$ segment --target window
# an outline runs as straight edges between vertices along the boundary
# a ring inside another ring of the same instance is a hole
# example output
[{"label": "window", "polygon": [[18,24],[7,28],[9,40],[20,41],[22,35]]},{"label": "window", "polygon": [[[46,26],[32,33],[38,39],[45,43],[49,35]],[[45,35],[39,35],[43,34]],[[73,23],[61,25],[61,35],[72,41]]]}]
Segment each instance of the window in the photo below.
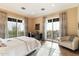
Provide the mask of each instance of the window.
[{"label": "window", "polygon": [[9,38],[13,37],[22,36],[24,35],[24,21],[23,20],[19,20],[12,18],[8,18],[7,24],[8,28],[8,36]]},{"label": "window", "polygon": [[17,35],[17,28],[16,23],[16,19],[8,18],[8,23],[7,21],[8,29],[8,37],[16,37]]},{"label": "window", "polygon": [[53,29],[54,31],[59,30],[60,26],[59,18],[54,18],[53,21]]},{"label": "window", "polygon": [[46,37],[44,38],[49,39],[55,39],[60,36],[60,23],[59,18],[51,18],[53,19],[46,20],[46,26],[45,24],[46,28],[45,26],[46,35],[45,33]]},{"label": "window", "polygon": [[23,36],[24,34],[24,21],[20,20],[18,20],[17,25],[17,30],[18,36]]}]

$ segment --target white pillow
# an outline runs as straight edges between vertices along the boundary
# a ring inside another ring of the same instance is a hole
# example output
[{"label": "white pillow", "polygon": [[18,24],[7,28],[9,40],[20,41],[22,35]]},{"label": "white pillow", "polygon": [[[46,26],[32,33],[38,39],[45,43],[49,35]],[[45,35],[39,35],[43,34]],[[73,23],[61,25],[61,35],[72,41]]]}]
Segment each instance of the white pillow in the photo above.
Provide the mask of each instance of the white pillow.
[{"label": "white pillow", "polygon": [[1,38],[0,39],[0,47],[6,47],[7,45],[6,44],[6,40]]},{"label": "white pillow", "polygon": [[0,42],[3,42],[3,40],[4,39],[0,38]]},{"label": "white pillow", "polygon": [[0,38],[0,43],[2,43],[6,44],[7,43],[6,39],[4,39]]}]

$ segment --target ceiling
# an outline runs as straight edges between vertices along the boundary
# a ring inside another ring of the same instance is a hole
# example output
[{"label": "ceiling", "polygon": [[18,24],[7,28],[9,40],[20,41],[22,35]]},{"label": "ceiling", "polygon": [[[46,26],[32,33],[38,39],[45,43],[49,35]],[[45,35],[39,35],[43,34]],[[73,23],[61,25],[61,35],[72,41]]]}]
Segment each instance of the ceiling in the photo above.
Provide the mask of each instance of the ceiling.
[{"label": "ceiling", "polygon": [[[11,12],[12,12],[23,15],[28,16],[37,17],[46,15],[57,12],[63,10],[74,7],[78,5],[77,3],[0,3],[0,8],[3,9],[7,10]],[[23,7],[27,9],[23,10],[20,8]],[[43,10],[42,12],[41,8],[45,8],[44,12]]]}]

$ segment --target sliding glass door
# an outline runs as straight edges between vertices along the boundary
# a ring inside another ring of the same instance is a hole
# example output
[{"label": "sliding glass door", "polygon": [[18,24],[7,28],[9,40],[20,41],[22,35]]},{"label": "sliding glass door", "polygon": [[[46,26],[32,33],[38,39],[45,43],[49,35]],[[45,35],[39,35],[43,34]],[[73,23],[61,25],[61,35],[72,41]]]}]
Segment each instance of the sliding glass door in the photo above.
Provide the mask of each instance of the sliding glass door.
[{"label": "sliding glass door", "polygon": [[54,22],[53,20],[53,39],[55,39],[55,40],[59,38],[60,36],[60,21],[59,20]]},{"label": "sliding glass door", "polygon": [[11,37],[16,37],[17,35],[17,28],[16,23],[17,25],[16,20],[14,20],[8,19],[7,23],[8,27],[8,35],[9,39]]},{"label": "sliding glass door", "polygon": [[59,36],[60,38],[60,23],[59,18],[53,18],[55,19],[51,19],[47,20],[49,19],[46,20],[45,29],[45,39],[48,40],[54,40],[58,39]]},{"label": "sliding glass door", "polygon": [[53,33],[52,22],[47,22],[46,27],[46,32],[48,41],[49,40],[53,38],[53,34],[51,33]]},{"label": "sliding glass door", "polygon": [[7,25],[8,29],[7,27],[8,36],[9,38],[14,37],[20,36],[24,36],[24,30],[25,32],[24,27],[24,21],[23,20],[19,20],[11,18],[8,18]]}]

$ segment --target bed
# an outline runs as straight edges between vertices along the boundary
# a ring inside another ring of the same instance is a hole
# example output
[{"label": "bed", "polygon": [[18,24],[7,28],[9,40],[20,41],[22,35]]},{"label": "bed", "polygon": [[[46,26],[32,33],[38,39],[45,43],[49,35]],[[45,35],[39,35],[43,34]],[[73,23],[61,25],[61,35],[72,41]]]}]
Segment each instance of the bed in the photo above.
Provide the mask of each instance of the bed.
[{"label": "bed", "polygon": [[0,56],[23,56],[27,55],[33,51],[39,49],[41,47],[41,43],[37,40],[34,38],[23,36],[19,37],[18,37],[6,39],[7,40],[6,45],[5,47],[0,47]]}]

